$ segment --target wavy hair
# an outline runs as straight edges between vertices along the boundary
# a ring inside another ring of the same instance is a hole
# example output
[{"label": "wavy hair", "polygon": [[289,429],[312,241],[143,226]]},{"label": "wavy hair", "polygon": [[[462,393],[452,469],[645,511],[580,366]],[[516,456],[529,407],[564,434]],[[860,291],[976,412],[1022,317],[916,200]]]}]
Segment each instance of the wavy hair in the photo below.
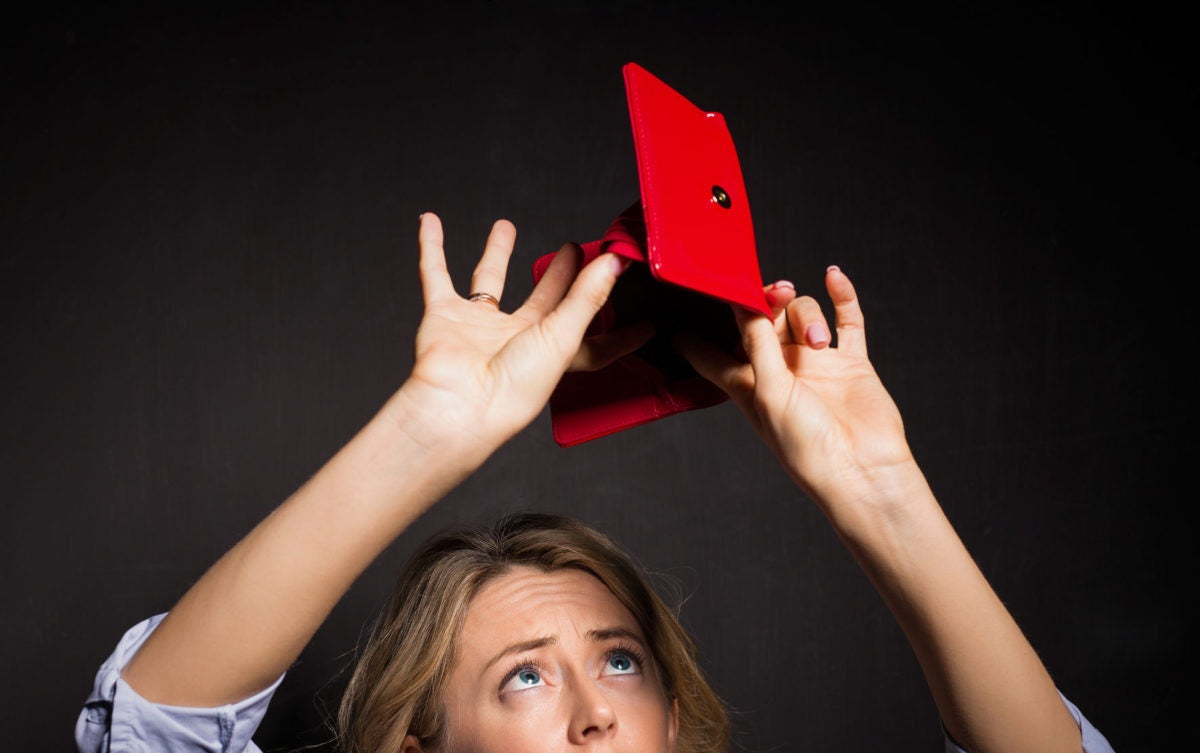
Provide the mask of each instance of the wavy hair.
[{"label": "wavy hair", "polygon": [[635,618],[651,649],[668,699],[678,702],[679,729],[676,742],[678,753],[726,753],[731,742],[727,710],[707,682],[697,662],[695,646],[675,614],[650,585],[641,568],[606,536],[572,519],[548,514],[517,514],[503,518],[493,525],[444,533],[431,538],[415,552],[399,578],[388,607],[378,616],[362,649],[338,711],[338,736],[342,753],[378,753],[397,751],[410,733],[432,750],[444,741],[447,720],[442,700],[455,658],[457,638],[471,602],[483,585],[517,565],[531,566],[547,571],[573,567],[595,576]]}]

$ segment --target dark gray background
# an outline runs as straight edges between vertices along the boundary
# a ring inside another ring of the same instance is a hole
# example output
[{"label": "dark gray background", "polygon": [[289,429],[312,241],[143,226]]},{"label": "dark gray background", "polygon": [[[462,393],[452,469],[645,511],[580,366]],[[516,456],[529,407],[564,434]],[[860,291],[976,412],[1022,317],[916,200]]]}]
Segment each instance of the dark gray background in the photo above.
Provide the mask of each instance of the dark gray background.
[{"label": "dark gray background", "polygon": [[[254,9],[48,5],[5,22],[0,119],[0,309],[3,313],[3,655],[7,750],[64,750],[95,670],[127,626],[166,608],[207,566],[331,455],[404,380],[420,311],[415,236],[419,211],[443,215],[452,267],[464,285],[491,221],[507,216],[520,230],[506,306],[524,297],[533,260],[564,242],[594,239],[638,192],[620,65],[636,60],[703,108],[723,112],[736,141],[754,214],[763,274],[817,294],[825,265],[839,263],[859,286],[875,364],[903,411],[912,444],[948,514],[1060,684],[1123,753],[1165,749],[1184,720],[1182,668],[1189,666],[1192,473],[1192,285],[1185,263],[1195,253],[1196,85],[1182,70],[1195,29],[1191,17],[1078,14],[1064,7],[997,11],[968,3],[949,15],[854,6],[793,16],[745,3],[424,3],[254,5]],[[257,739],[269,751],[323,740],[318,707],[335,703],[349,651],[416,540],[441,527],[524,507],[567,512],[603,528],[688,596],[683,610],[717,690],[733,706],[739,751],[939,751],[938,717],[904,637],[815,507],[795,490],[729,403],[565,450],[554,446],[546,413],[364,574],[289,674]]]}]

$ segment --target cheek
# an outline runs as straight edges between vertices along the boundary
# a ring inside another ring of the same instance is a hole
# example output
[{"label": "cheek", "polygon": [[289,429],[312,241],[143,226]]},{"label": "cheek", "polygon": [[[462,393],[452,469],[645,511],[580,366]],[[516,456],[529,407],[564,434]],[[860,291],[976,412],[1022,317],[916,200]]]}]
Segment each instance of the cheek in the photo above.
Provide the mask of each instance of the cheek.
[{"label": "cheek", "polygon": [[559,750],[555,745],[566,738],[566,722],[558,697],[552,693],[533,690],[524,693],[503,703],[489,702],[458,703],[448,702],[445,745],[437,753],[546,753]]},{"label": "cheek", "polygon": [[[446,733],[443,744],[435,753],[555,753],[568,748],[568,730],[579,699],[551,688],[541,688],[514,693],[502,702],[471,697],[455,697],[451,692],[446,699]],[[618,722],[618,737],[622,750],[659,752],[671,749],[669,743],[672,738],[672,704],[666,698],[657,680],[650,677],[627,677],[601,681],[601,688],[593,688],[616,715]]]},{"label": "cheek", "polygon": [[644,702],[629,705],[620,716],[622,727],[638,734],[647,744],[651,741],[660,741],[668,738],[671,727],[671,705],[660,695],[656,695],[652,698],[646,698]]}]

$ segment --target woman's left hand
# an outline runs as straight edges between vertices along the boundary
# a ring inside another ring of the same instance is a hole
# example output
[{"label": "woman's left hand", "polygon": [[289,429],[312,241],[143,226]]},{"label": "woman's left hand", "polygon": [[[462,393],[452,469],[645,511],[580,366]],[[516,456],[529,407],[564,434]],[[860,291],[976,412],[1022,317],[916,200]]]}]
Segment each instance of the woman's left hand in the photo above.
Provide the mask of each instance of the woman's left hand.
[{"label": "woman's left hand", "polygon": [[906,476],[916,471],[898,410],[868,360],[863,315],[853,284],[836,266],[826,272],[826,288],[834,307],[838,347],[833,347],[832,332],[818,302],[810,296],[797,296],[790,283],[778,283],[765,289],[774,313],[771,318],[734,308],[746,357],[741,360],[691,338],[677,344],[698,372],[723,389],[738,406],[789,473],[811,497],[829,513],[835,513],[872,492],[870,485],[891,474],[881,472],[903,466]]}]

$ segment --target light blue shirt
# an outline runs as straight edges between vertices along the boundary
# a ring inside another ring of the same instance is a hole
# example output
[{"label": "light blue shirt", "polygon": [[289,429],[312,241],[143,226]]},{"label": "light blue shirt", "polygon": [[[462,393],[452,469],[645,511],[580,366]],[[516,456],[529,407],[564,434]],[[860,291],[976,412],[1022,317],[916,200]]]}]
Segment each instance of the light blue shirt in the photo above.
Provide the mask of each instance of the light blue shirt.
[{"label": "light blue shirt", "polygon": [[[193,708],[155,704],[141,697],[119,676],[123,668],[166,615],[157,615],[141,622],[126,632],[111,655],[100,667],[93,688],[77,721],[75,737],[79,753],[262,753],[251,739],[265,714],[272,696],[283,677],[256,695],[234,704],[212,708]],[[1065,697],[1064,702],[1081,729],[1084,753],[1113,753],[1112,746]],[[967,753],[946,736],[945,753]]]},{"label": "light blue shirt", "polygon": [[99,668],[93,688],[77,720],[75,736],[79,753],[261,753],[261,749],[250,740],[264,716],[271,698],[283,677],[258,694],[234,704],[211,708],[195,708],[163,705],[147,701],[120,677],[120,672],[166,615],[162,614],[143,621],[126,632],[111,655]]}]

